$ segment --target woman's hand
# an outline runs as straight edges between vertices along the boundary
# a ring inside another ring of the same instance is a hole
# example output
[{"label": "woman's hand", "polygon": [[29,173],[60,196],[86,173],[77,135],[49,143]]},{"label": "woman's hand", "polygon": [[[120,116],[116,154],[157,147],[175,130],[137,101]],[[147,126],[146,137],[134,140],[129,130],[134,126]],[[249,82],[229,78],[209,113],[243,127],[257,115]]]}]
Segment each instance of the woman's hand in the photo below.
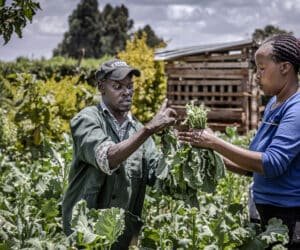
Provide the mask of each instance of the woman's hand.
[{"label": "woman's hand", "polygon": [[215,141],[217,137],[216,137],[211,129],[207,128],[208,129],[200,130],[191,130],[187,132],[178,132],[178,137],[181,142],[186,143],[190,143],[192,146],[204,148],[209,148],[213,149],[213,146]]},{"label": "woman's hand", "polygon": [[262,153],[244,149],[238,146],[232,144],[223,140],[214,135],[210,129],[206,129],[202,130],[192,130],[188,132],[178,132],[178,136],[180,141],[184,143],[189,143],[193,146],[197,147],[213,149],[214,150],[231,161],[236,167],[240,167],[247,171],[253,172],[257,172],[261,174],[265,174],[264,173],[262,162]]}]

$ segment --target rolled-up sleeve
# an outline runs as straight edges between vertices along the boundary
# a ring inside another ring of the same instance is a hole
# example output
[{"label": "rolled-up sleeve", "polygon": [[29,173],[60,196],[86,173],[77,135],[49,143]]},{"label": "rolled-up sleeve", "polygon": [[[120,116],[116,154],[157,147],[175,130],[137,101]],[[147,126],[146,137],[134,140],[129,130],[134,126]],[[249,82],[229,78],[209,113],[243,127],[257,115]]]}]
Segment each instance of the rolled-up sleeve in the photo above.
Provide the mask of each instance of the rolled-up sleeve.
[{"label": "rolled-up sleeve", "polygon": [[271,144],[267,147],[266,151],[262,155],[262,161],[263,165],[264,173],[266,177],[273,178],[281,175],[288,170],[289,165],[292,161],[300,152],[300,116],[299,105],[295,105],[287,110],[285,114],[282,118],[278,126],[278,128],[272,140]]},{"label": "rolled-up sleeve", "polygon": [[111,169],[110,169],[107,155],[108,151],[108,150],[114,143],[107,141],[108,142],[104,142],[97,147],[96,150],[96,160],[99,167],[103,172],[109,175],[110,175],[120,167],[120,164],[118,167]]},{"label": "rolled-up sleeve", "polygon": [[116,144],[112,141],[111,137],[106,134],[101,126],[101,124],[91,117],[87,115],[78,115],[71,120],[70,125],[75,149],[75,153],[79,159],[99,169],[107,174],[112,174],[112,172],[109,168],[107,157],[107,152],[110,146]]}]

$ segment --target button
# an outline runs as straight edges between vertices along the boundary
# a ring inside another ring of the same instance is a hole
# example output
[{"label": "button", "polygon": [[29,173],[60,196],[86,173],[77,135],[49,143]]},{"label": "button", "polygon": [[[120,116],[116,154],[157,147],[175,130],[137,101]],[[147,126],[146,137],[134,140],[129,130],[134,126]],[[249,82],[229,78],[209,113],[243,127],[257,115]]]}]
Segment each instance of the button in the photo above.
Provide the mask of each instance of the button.
[{"label": "button", "polygon": [[113,200],[116,199],[116,195],[112,195],[112,198]]},{"label": "button", "polygon": [[118,175],[122,172],[120,171],[122,170],[118,169],[114,172]]}]

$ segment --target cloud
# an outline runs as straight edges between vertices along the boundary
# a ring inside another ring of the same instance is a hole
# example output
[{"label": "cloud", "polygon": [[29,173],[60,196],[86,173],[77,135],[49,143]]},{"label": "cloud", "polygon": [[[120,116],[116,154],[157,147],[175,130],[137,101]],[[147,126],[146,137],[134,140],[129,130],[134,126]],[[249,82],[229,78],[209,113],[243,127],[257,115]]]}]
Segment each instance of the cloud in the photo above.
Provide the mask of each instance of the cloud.
[{"label": "cloud", "polygon": [[58,35],[64,33],[68,28],[66,21],[65,23],[65,18],[64,18],[57,16],[43,16],[39,21],[35,21],[34,24],[36,24],[38,27],[40,32],[44,34],[53,35]]},{"label": "cloud", "polygon": [[[234,41],[249,38],[256,28],[262,28],[268,24],[276,25],[280,28],[295,32],[293,33],[300,38],[300,28],[299,24],[300,8],[300,0],[254,0],[250,1],[238,0],[166,0],[99,0],[99,9],[109,3],[114,6],[124,4],[129,10],[130,18],[134,20],[134,30],[143,27],[147,24],[151,26],[158,36],[169,42],[169,47],[180,47],[192,45],[213,43],[217,42]],[[76,7],[80,0],[39,0],[43,11],[39,11],[33,19],[33,23],[27,26],[23,33],[25,38],[19,39],[15,35],[8,45],[0,48],[0,59],[10,60],[15,58],[18,55],[27,55],[38,57],[42,55],[51,56],[52,51],[63,38],[63,34],[68,28],[68,17]]]},{"label": "cloud", "polygon": [[194,12],[196,12],[197,8],[195,6],[189,5],[169,5],[167,11],[167,17],[171,20],[183,20],[188,19],[193,16]]}]

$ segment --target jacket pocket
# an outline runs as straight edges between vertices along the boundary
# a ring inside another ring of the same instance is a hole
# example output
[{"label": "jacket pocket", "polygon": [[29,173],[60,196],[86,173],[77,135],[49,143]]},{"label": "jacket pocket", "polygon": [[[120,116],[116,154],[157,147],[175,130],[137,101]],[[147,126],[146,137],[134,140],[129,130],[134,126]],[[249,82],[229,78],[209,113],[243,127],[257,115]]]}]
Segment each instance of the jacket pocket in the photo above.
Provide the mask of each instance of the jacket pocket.
[{"label": "jacket pocket", "polygon": [[99,199],[100,192],[99,188],[94,188],[89,190],[83,195],[83,199],[86,200],[87,204],[87,206],[89,209],[93,208],[97,209],[100,208],[100,204]]},{"label": "jacket pocket", "polygon": [[132,154],[127,160],[126,169],[129,177],[132,178],[141,178],[143,177],[142,168],[142,157],[143,155],[141,150],[138,150]]},{"label": "jacket pocket", "polygon": [[127,170],[128,176],[131,178],[136,178],[141,179],[143,177],[142,168],[142,164],[137,162],[131,161],[129,163],[128,161]]}]

